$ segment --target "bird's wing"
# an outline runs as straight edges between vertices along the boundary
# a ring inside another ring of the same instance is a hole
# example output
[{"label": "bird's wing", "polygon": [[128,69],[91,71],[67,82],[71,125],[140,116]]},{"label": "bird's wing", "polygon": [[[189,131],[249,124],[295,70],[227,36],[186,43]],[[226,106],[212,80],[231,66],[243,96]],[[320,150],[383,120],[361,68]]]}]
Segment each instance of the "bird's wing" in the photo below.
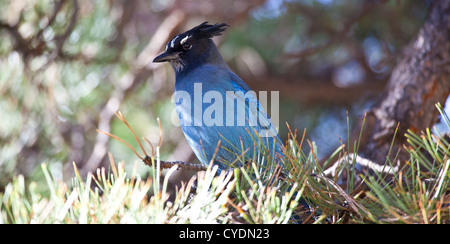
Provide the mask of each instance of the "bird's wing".
[{"label": "bird's wing", "polygon": [[[243,82],[235,73],[230,73],[230,82],[233,88],[234,93],[227,93],[228,99],[235,99],[241,103],[245,103],[246,111],[249,111],[248,122],[249,126],[250,125],[254,127],[252,128],[258,132],[261,139],[268,138],[273,138],[275,142],[281,146],[282,144],[277,131],[269,116],[267,114],[264,109],[259,102],[256,96],[256,92],[252,91],[245,82]],[[242,93],[246,95],[242,96]]]}]

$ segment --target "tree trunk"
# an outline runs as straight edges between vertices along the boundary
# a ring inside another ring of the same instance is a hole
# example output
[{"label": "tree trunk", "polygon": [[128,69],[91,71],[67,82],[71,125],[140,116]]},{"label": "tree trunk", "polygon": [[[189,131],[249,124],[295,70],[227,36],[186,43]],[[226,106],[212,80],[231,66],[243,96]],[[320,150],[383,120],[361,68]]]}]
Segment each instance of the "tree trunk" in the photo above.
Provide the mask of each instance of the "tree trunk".
[{"label": "tree trunk", "polygon": [[[401,149],[406,141],[404,136],[408,129],[419,132],[431,127],[437,122],[438,114],[435,104],[440,102],[443,106],[450,93],[450,0],[436,0],[431,3],[427,19],[415,40],[406,47],[403,58],[394,69],[387,85],[384,97],[367,113],[360,144],[357,154],[381,166],[390,161],[391,163],[397,155],[400,162],[407,160],[407,154]],[[361,127],[354,129],[350,141],[358,140]]]}]

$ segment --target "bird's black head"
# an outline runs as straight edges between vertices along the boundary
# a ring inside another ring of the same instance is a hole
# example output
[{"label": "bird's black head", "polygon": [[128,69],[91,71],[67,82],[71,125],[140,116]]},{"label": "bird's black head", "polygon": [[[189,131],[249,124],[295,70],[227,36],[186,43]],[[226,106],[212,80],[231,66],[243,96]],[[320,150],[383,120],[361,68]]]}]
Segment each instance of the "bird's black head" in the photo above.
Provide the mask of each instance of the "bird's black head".
[{"label": "bird's black head", "polygon": [[208,24],[208,22],[205,22],[183,33],[176,36],[170,41],[167,43],[165,52],[155,58],[152,62],[162,62],[169,61],[177,72],[179,72],[191,65],[207,62],[223,61],[214,44],[211,39],[212,37],[221,35],[222,32],[225,31],[228,25],[224,23],[212,25]]}]

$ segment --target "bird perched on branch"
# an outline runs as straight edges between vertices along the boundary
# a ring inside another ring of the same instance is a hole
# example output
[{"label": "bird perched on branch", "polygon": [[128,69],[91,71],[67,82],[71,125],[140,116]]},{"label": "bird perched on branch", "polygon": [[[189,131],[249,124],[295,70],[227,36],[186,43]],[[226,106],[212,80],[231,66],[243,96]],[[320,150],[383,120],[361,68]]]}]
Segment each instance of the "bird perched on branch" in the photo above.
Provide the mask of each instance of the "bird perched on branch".
[{"label": "bird perched on branch", "polygon": [[229,68],[211,38],[218,36],[229,26],[225,23],[212,25],[205,22],[177,36],[167,43],[165,52],[155,58],[152,62],[169,62],[174,69],[176,75],[175,92],[174,96],[176,109],[182,130],[194,153],[203,165],[208,165],[211,160],[219,166],[219,171],[231,166],[241,166],[243,162],[256,156],[265,155],[265,160],[280,160],[283,156],[283,146],[278,134],[271,121],[257,99],[256,93],[251,90],[248,85]]}]

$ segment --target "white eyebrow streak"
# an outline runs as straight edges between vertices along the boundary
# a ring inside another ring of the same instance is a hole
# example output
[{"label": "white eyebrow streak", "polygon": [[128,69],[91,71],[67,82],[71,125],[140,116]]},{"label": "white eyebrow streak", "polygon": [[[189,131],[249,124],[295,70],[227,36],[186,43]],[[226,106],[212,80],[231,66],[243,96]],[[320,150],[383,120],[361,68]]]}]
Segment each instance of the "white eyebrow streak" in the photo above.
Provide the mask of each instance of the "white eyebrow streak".
[{"label": "white eyebrow streak", "polygon": [[179,35],[175,36],[177,37],[174,37],[170,43],[171,48],[174,48],[176,39],[180,38],[179,37]]},{"label": "white eyebrow streak", "polygon": [[184,44],[191,36],[187,36],[183,38],[180,42],[180,44]]}]

